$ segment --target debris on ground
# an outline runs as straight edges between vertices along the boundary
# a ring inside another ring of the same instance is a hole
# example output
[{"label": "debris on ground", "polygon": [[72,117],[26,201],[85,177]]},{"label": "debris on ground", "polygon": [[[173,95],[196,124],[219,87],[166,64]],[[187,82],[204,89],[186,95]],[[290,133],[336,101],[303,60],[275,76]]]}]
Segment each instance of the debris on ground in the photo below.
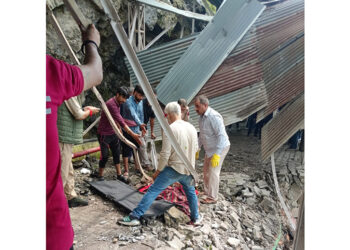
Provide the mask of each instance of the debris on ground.
[{"label": "debris on ground", "polygon": [[[91,177],[80,172],[82,167],[86,168],[86,163],[75,169],[76,181],[76,191],[89,199],[89,206],[70,209],[75,235],[75,249],[191,249],[255,249],[272,249],[280,235],[279,242],[276,249],[291,249],[293,236],[276,194],[272,176],[270,162],[262,163],[259,154],[260,141],[255,137],[247,137],[245,130],[229,132],[231,147],[223,165],[221,176],[219,200],[216,204],[200,204],[200,213],[204,215],[202,226],[195,227],[187,224],[189,217],[174,206],[164,214],[164,219],[155,219],[136,227],[124,227],[117,224],[117,220],[129,213],[91,191],[86,181],[92,181]],[[284,146],[275,153],[277,175],[282,195],[291,214],[297,219],[300,200],[304,186],[304,178],[303,153]],[[140,187],[141,176],[133,173],[134,164],[130,164],[130,185],[136,188]],[[116,172],[110,159],[105,170],[105,179],[112,180]],[[98,168],[98,160],[87,157],[92,172]],[[202,180],[202,161],[197,161],[197,170]],[[198,190],[202,192],[203,184],[201,181],[198,186]]]}]

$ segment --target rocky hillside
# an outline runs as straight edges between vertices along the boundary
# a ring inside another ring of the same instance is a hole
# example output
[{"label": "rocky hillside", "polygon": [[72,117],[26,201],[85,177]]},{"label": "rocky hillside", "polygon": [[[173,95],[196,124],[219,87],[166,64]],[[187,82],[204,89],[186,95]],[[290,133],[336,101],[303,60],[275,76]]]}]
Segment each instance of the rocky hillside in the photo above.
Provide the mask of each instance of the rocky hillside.
[{"label": "rocky hillside", "polygon": [[[100,54],[103,62],[104,76],[103,82],[98,89],[106,101],[109,98],[114,94],[116,87],[123,85],[130,86],[129,75],[123,59],[125,55],[113,31],[103,10],[99,0],[75,0],[85,16],[94,23],[100,32],[101,38]],[[164,29],[175,24],[175,28],[171,30],[158,41],[155,45],[179,38],[182,25],[184,28],[184,36],[191,34],[191,19],[146,6],[145,12],[146,32],[146,44],[149,42]],[[83,54],[79,52],[81,44],[81,34],[77,25],[62,0],[46,0],[50,8],[51,8],[70,44],[80,60],[83,61]],[[47,40],[46,47],[46,52],[59,59],[65,60],[73,64],[73,62],[61,44],[56,33],[51,24],[47,20],[47,25],[46,36]],[[128,0],[112,0],[117,11],[127,31],[127,9]],[[165,1],[178,8],[188,10],[192,10],[192,0],[174,0],[170,1]],[[92,92],[88,91],[86,94],[86,100],[85,105],[99,105],[97,100]],[[206,23],[196,20],[195,32],[203,30]],[[199,5],[197,5],[196,13],[205,13],[205,9]],[[90,124],[86,121],[85,126]]]}]

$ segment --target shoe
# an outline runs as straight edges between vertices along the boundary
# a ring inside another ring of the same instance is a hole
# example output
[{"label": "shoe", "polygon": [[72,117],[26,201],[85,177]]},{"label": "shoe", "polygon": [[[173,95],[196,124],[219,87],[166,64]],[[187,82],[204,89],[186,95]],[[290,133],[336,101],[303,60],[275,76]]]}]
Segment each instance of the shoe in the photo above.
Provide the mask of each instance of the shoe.
[{"label": "shoe", "polygon": [[119,180],[124,183],[129,184],[129,180],[125,177],[122,175],[117,175],[117,180]]},{"label": "shoe", "polygon": [[81,206],[86,206],[88,205],[88,201],[82,199],[78,197],[74,197],[76,198],[73,198],[69,200],[68,201],[69,208]]},{"label": "shoe", "polygon": [[132,219],[130,216],[126,216],[118,220],[118,223],[123,225],[130,226],[136,226],[140,225],[140,220],[139,220],[135,218]]},{"label": "shoe", "polygon": [[195,226],[200,226],[203,220],[203,216],[200,214],[199,214],[197,219],[195,221],[191,221],[187,224]]},{"label": "shoe", "polygon": [[208,197],[207,197],[204,199],[200,200],[201,203],[206,204],[216,204],[217,202],[217,201],[212,199]]},{"label": "shoe", "polygon": [[103,176],[98,176],[97,179],[97,181],[104,181],[105,180]]}]

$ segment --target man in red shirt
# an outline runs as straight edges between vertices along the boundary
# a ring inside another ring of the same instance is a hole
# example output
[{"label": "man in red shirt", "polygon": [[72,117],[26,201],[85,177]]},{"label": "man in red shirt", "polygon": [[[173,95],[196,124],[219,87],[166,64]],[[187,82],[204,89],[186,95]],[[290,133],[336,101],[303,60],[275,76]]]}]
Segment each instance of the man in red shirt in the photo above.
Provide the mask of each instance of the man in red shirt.
[{"label": "man in red shirt", "polygon": [[83,39],[86,53],[84,65],[78,66],[70,65],[62,61],[55,59],[48,55],[46,57],[46,250],[66,250],[73,249],[73,240],[74,234],[70,218],[68,206],[63,189],[61,174],[61,164],[57,125],[57,109],[65,100],[78,95],[84,90],[86,90],[101,83],[103,75],[102,66],[102,62],[97,50],[100,43],[100,35],[94,25],[90,25],[83,34]]}]

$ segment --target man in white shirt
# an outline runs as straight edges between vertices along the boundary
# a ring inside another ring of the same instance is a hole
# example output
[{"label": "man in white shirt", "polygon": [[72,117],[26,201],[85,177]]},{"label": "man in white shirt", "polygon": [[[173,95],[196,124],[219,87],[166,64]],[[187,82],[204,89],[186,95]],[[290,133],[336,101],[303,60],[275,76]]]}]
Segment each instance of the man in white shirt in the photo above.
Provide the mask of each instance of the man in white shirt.
[{"label": "man in white shirt", "polygon": [[[199,213],[197,196],[195,192],[194,180],[190,172],[186,169],[185,165],[172,147],[167,136],[163,135],[162,149],[160,153],[160,158],[157,170],[153,176],[154,182],[136,208],[127,216],[117,221],[121,224],[129,226],[140,225],[140,218],[148,209],[159,194],[170,185],[178,181],[182,185],[189,203],[191,214],[190,216],[192,224],[197,225],[202,221],[202,217]],[[181,109],[178,103],[172,102],[166,105],[164,112],[165,112],[172,131],[177,141],[194,168],[195,164],[195,154],[198,149],[197,132],[193,125],[185,121],[181,120]]]},{"label": "man in white shirt", "polygon": [[[200,202],[208,204],[216,203],[218,197],[221,166],[230,147],[230,143],[225,128],[222,116],[215,110],[209,107],[209,99],[203,95],[201,95],[195,98],[195,109],[198,115],[200,115],[199,122],[200,131],[199,142],[199,150],[203,144],[205,152],[203,171],[204,177],[204,192],[207,197]],[[196,160],[199,156],[199,151],[196,153]]]}]

